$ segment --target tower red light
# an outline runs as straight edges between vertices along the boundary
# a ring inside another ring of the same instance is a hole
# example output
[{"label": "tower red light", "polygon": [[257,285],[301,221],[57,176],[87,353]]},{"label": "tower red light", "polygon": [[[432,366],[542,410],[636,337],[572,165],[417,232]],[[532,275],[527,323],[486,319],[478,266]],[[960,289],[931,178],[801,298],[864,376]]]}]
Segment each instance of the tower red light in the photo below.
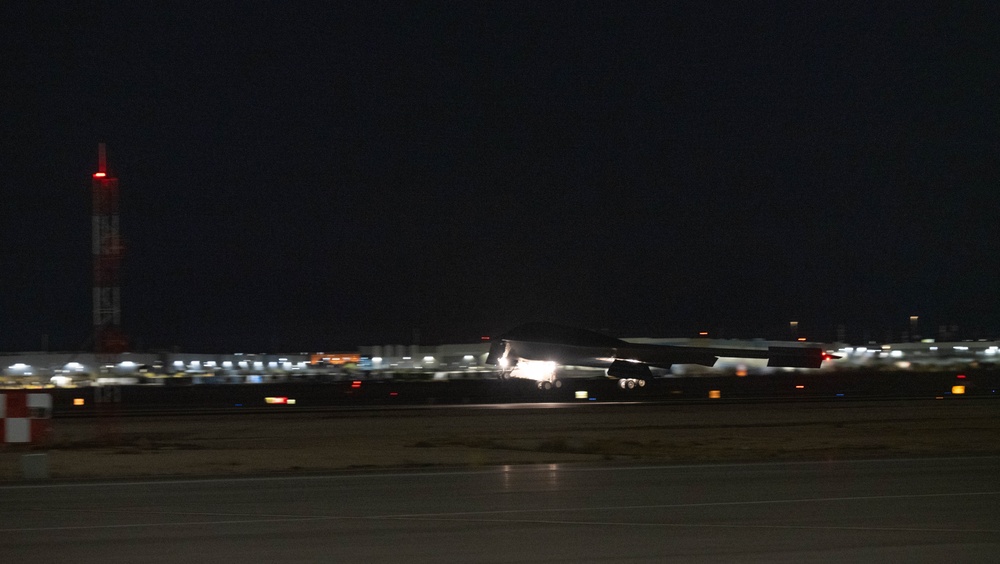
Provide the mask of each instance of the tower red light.
[{"label": "tower red light", "polygon": [[119,229],[119,216],[118,179],[108,175],[106,164],[106,152],[104,143],[99,143],[99,170],[92,175],[92,245],[93,267],[93,319],[95,348],[97,353],[112,354],[124,351],[127,345],[121,326],[120,285],[120,272],[123,250]]}]

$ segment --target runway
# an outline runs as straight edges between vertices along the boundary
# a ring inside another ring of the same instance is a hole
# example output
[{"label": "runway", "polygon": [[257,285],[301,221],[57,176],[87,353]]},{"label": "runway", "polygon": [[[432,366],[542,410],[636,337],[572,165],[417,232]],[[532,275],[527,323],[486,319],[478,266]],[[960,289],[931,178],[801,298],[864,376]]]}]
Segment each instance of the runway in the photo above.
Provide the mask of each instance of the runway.
[{"label": "runway", "polygon": [[484,469],[350,473],[316,476],[18,485],[0,487],[0,549],[4,561],[145,562],[520,562],[936,562],[993,562],[1000,550],[1000,457],[700,465],[558,465],[490,467]]}]

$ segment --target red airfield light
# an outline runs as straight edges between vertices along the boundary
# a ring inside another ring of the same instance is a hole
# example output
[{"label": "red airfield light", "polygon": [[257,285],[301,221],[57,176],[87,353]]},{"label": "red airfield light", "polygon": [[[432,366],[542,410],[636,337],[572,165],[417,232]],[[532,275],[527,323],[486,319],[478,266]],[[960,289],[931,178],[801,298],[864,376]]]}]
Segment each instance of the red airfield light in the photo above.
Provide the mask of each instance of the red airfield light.
[{"label": "red airfield light", "polygon": [[490,337],[488,336],[481,336],[481,341],[489,341],[490,339]]},{"label": "red airfield light", "polygon": [[964,374],[959,374],[955,377],[958,379],[966,379],[966,375]]},{"label": "red airfield light", "polygon": [[356,389],[361,387],[361,381],[354,380],[356,381],[352,381],[351,385],[351,389],[352,388]]},{"label": "red airfield light", "polygon": [[104,172],[97,172],[93,174],[94,179],[95,178],[104,178],[108,175]]}]

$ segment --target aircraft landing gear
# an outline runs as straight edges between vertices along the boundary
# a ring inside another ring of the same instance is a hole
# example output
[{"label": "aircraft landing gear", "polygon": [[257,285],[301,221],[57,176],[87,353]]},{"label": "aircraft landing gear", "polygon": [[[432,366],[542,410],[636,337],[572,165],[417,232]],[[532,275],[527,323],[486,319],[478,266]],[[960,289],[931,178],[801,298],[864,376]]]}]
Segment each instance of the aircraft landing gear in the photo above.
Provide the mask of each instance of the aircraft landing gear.
[{"label": "aircraft landing gear", "polygon": [[562,382],[559,380],[554,380],[552,381],[540,381],[537,383],[538,389],[543,390],[550,390],[554,388],[558,389],[562,387]]},{"label": "aircraft landing gear", "polygon": [[631,390],[637,387],[643,387],[646,385],[646,381],[643,379],[629,378],[619,379],[618,383],[620,388],[623,389]]}]

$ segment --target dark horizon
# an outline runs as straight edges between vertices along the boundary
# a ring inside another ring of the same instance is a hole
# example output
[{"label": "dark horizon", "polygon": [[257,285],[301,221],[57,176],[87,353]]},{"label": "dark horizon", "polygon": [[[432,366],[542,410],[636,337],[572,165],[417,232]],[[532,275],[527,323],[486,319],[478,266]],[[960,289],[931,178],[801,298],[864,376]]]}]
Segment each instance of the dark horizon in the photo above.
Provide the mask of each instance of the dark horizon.
[{"label": "dark horizon", "polygon": [[97,142],[107,142],[109,171],[121,180],[121,230],[126,246],[122,290],[123,329],[137,348],[201,351],[330,350],[369,344],[421,343],[470,342],[531,320],[555,322],[626,336],[784,337],[794,319],[807,339],[831,340],[843,324],[848,340],[899,338],[917,314],[922,337],[938,338],[939,326],[955,326],[963,339],[1000,336],[1000,149],[996,83],[997,8],[926,2],[895,9],[854,1],[826,7],[786,2],[759,8],[716,3],[456,3],[430,7],[377,3],[360,7],[268,2],[241,8],[180,1],[152,6],[100,2],[90,7],[44,2],[0,5],[0,17],[19,24],[1,38],[0,180],[7,199],[0,218],[6,274],[0,283],[0,351],[38,350],[46,334],[50,350],[85,350],[91,325],[90,178],[97,164]]}]

